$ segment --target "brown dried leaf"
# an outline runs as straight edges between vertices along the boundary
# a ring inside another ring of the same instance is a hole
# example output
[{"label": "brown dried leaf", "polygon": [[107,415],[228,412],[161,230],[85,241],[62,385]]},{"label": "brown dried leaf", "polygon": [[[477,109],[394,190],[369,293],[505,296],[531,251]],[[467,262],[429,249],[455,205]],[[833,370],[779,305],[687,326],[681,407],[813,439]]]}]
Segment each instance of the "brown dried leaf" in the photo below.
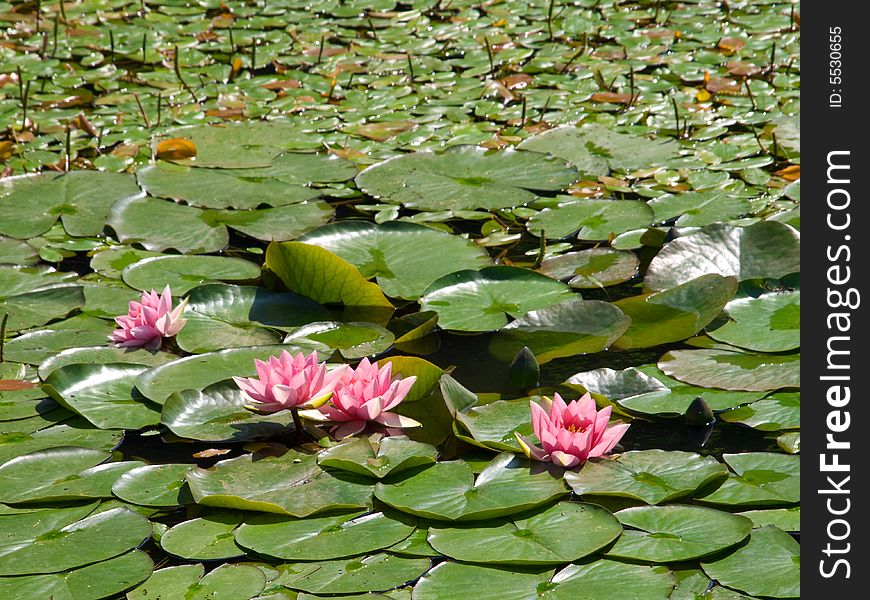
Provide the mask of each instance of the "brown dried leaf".
[{"label": "brown dried leaf", "polygon": [[192,455],[195,458],[210,458],[216,456],[221,456],[230,453],[232,449],[218,449],[212,448],[197,452]]},{"label": "brown dried leaf", "polygon": [[181,160],[195,157],[197,152],[196,146],[190,140],[179,138],[164,140],[158,143],[156,149],[156,158],[164,160]]},{"label": "brown dried leaf", "polygon": [[800,179],[800,165],[790,165],[773,173],[779,176],[788,181],[795,181]]},{"label": "brown dried leaf", "polygon": [[0,379],[0,391],[17,391],[35,388],[38,384],[28,381],[18,380]]},{"label": "brown dried leaf", "polygon": [[381,142],[388,140],[398,135],[415,127],[415,123],[411,121],[387,121],[385,122],[376,122],[363,124],[354,126],[348,129],[350,133],[376,141]]},{"label": "brown dried leaf", "polygon": [[723,37],[718,43],[718,48],[728,53],[733,53],[742,49],[746,44],[745,40],[740,38],[728,37]]},{"label": "brown dried leaf", "polygon": [[609,103],[626,104],[630,103],[632,100],[631,94],[625,93],[603,92],[598,92],[591,95],[591,100],[595,102]]}]

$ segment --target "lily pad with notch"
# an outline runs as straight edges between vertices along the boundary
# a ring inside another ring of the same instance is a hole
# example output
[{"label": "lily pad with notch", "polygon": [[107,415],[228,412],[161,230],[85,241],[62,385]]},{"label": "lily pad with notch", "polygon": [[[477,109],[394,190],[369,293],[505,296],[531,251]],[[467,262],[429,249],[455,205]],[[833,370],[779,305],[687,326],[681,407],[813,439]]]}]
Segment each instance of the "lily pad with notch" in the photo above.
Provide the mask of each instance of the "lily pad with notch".
[{"label": "lily pad with notch", "polygon": [[318,464],[323,467],[342,470],[380,479],[413,468],[436,463],[438,450],[433,446],[398,436],[388,436],[377,441],[364,437],[352,437],[320,452],[317,459]]}]

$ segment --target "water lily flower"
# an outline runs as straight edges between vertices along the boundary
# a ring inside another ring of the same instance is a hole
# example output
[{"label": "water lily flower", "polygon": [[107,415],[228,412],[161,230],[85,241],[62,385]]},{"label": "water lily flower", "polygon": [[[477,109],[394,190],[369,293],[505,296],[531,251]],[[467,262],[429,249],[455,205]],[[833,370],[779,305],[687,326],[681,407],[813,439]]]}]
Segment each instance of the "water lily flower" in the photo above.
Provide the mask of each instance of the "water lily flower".
[{"label": "water lily flower", "polygon": [[598,411],[592,397],[587,393],[579,399],[566,404],[557,392],[549,405],[549,414],[537,403],[530,401],[533,430],[541,443],[542,449],[532,445],[520,434],[515,434],[524,454],[531,459],[551,462],[562,467],[569,468],[582,464],[589,458],[602,456],[610,452],[622,437],[628,428],[629,424],[620,424],[608,425],[612,407],[608,406]]},{"label": "water lily flower", "polygon": [[365,357],[355,369],[347,371],[336,387],[330,403],[321,407],[319,411],[304,411],[301,416],[311,419],[336,423],[331,432],[338,440],[361,432],[369,422],[376,422],[386,426],[388,433],[398,433],[390,429],[421,426],[417,421],[395,413],[388,412],[404,400],[416,380],[415,376],[392,379],[392,364],[388,362],[380,368]]},{"label": "water lily flower", "polygon": [[292,355],[285,350],[278,356],[272,356],[266,361],[255,359],[257,378],[233,377],[237,385],[248,398],[253,401],[252,409],[269,413],[277,412],[285,409],[316,408],[329,400],[335,387],[349,368],[345,365],[331,371],[327,370],[326,363],[318,363],[316,350],[306,357],[302,352]]},{"label": "water lily flower", "polygon": [[172,306],[172,296],[170,287],[168,284],[159,296],[154,289],[142,293],[140,301],[130,301],[127,315],[116,317],[115,321],[120,327],[109,335],[109,339],[122,347],[134,348],[141,347],[148,349],[156,349],[160,347],[163,338],[171,337],[177,334],[187,322],[181,316],[189,300],[185,299],[173,310]]}]

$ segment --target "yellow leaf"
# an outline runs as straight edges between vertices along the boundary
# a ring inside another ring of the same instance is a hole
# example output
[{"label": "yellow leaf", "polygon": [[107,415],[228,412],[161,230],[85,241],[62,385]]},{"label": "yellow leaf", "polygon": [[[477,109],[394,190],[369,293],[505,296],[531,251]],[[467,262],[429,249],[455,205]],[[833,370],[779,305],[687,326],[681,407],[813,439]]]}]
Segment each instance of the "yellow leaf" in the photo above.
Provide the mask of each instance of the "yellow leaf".
[{"label": "yellow leaf", "polygon": [[164,160],[180,160],[192,158],[196,156],[197,152],[196,146],[189,140],[180,138],[174,138],[172,139],[164,140],[158,143],[156,149],[156,158]]}]

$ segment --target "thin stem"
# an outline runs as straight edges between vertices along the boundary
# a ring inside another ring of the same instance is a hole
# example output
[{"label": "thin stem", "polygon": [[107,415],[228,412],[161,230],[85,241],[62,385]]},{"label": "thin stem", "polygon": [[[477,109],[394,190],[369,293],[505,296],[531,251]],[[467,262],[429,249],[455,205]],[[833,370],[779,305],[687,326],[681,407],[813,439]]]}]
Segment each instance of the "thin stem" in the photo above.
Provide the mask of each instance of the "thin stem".
[{"label": "thin stem", "polygon": [[134,92],[133,94],[140,112],[143,118],[146,128],[151,129],[151,124],[146,112],[142,104],[140,99],[139,94]]},{"label": "thin stem", "polygon": [[484,37],[485,45],[489,61],[490,66],[490,70],[489,75],[492,76],[495,70],[494,64],[494,60],[491,48],[491,44],[486,36]]},{"label": "thin stem", "polygon": [[302,441],[302,437],[304,432],[304,428],[300,417],[296,408],[290,408],[290,411],[293,418],[294,428],[294,435],[292,445],[298,445]]},{"label": "thin stem", "polygon": [[4,362],[4,351],[5,343],[6,327],[9,313],[5,313],[0,324],[0,362]]}]

